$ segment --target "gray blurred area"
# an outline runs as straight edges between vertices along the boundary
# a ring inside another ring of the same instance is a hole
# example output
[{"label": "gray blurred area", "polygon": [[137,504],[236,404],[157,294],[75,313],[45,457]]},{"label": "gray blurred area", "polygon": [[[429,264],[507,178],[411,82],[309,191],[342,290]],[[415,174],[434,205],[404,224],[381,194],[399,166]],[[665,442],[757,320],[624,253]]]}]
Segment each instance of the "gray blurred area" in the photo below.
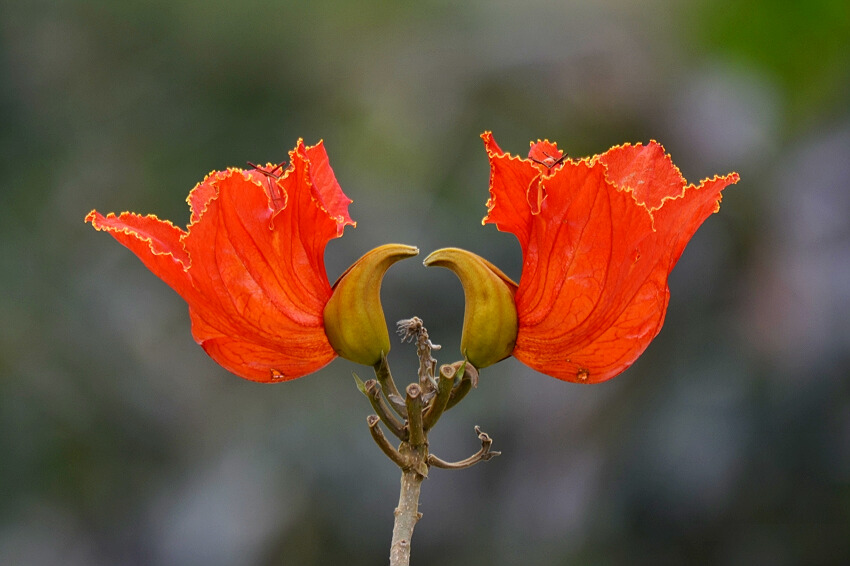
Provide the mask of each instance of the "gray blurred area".
[{"label": "gray blurred area", "polygon": [[[479,133],[491,129],[503,149],[522,155],[537,138],[556,140],[570,155],[590,155],[626,141],[661,141],[689,181],[738,170],[742,181],[725,191],[721,211],[706,220],[669,280],[672,296],[664,329],[642,358],[622,376],[600,385],[579,387],[536,373],[511,359],[484,371],[479,388],[444,418],[431,437],[431,450],[445,459],[462,459],[477,449],[474,424],[491,434],[502,457],[465,471],[434,470],[422,489],[421,520],[412,541],[415,565],[825,565],[850,563],[850,28],[850,5],[845,1],[718,0],[462,2],[297,2],[197,0],[0,1],[0,565],[372,565],[386,562],[400,473],[373,445],[364,422],[371,409],[353,385],[352,370],[366,378],[369,370],[339,359],[313,376],[273,386],[250,383],[222,370],[192,341],[184,302],[116,241],[82,223],[89,210],[151,212],[185,226],[187,192],[212,169],[283,160],[298,138],[324,141],[358,226],[328,245],[326,260],[331,281],[364,252],[387,241],[416,245],[424,252],[457,244],[485,256],[518,279],[522,260],[516,238],[483,225],[489,170]],[[464,294],[452,274],[409,260],[391,268],[382,290],[387,320],[422,316],[445,363],[457,360]],[[399,381],[411,381],[417,365],[413,346],[396,344],[389,358]]]}]

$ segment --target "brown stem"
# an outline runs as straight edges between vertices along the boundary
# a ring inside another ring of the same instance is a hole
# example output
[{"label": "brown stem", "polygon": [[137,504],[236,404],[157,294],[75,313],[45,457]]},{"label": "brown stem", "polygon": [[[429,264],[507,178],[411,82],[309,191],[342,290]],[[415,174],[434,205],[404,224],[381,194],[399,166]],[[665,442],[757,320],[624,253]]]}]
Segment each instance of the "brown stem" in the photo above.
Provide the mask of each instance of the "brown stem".
[{"label": "brown stem", "polygon": [[402,472],[399,502],[394,513],[395,517],[390,554],[390,566],[409,566],[412,534],[415,526],[421,516],[418,510],[420,490],[424,477],[413,470],[406,470]]},{"label": "brown stem", "polygon": [[[493,441],[476,426],[482,445],[479,452],[463,461],[450,463],[429,455],[427,433],[436,423],[444,411],[461,400],[469,390],[477,386],[478,372],[469,362],[459,362],[441,367],[439,383],[434,378],[437,362],[430,353],[441,348],[431,342],[421,319],[415,317],[398,322],[398,332],[403,341],[416,342],[420,364],[418,383],[412,383],[405,390],[406,396],[402,398],[393,382],[385,356],[374,367],[377,379],[364,383],[357,379],[358,387],[366,394],[381,417],[372,414],[367,420],[373,438],[381,449],[402,471],[399,503],[394,513],[395,517],[390,555],[390,566],[409,566],[413,530],[421,515],[418,510],[421,483],[428,477],[430,465],[448,468],[464,468],[500,454],[489,450]],[[377,424],[381,421],[402,440],[397,450],[390,444]],[[391,413],[381,394],[381,389],[394,410],[407,421],[402,425]],[[455,379],[460,379],[460,383],[455,387]],[[462,368],[462,375],[457,377]]]},{"label": "brown stem", "polygon": [[422,408],[423,410],[422,389],[417,383],[411,383],[406,390],[406,401],[408,417],[408,424],[407,424],[409,436],[408,442],[413,449],[426,444],[426,438],[424,434]]}]

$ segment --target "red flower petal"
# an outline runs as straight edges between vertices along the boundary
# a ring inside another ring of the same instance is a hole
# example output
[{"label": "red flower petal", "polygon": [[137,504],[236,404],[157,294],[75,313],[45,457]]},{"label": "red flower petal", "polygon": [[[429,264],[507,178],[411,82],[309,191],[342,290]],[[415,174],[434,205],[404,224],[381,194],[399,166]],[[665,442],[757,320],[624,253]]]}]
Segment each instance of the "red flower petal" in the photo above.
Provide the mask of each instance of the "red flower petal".
[{"label": "red flower petal", "polygon": [[527,195],[529,185],[540,176],[540,171],[529,160],[522,160],[503,153],[494,140],[490,132],[486,132],[482,135],[491,165],[490,188],[490,198],[487,203],[488,215],[483,219],[482,224],[493,223],[500,230],[515,234],[524,250],[528,241],[532,213],[528,204]]},{"label": "red flower petal", "polygon": [[606,178],[617,187],[632,192],[637,202],[647,207],[653,216],[655,229],[673,240],[669,243],[674,248],[672,269],[694,232],[710,214],[718,211],[722,190],[728,185],[737,183],[739,177],[736,173],[703,181],[700,186],[686,185],[686,181],[660,144],[652,140],[646,147],[640,144],[617,146],[597,158],[606,166]]},{"label": "red flower petal", "polygon": [[336,356],[324,332],[322,312],[332,292],[324,267],[324,248],[330,239],[340,236],[346,224],[353,224],[346,209],[351,201],[344,195],[332,173],[323,146],[306,148],[300,140],[285,172],[278,169],[213,172],[190,192],[191,223],[186,233],[153,217],[140,217],[126,213],[116,223],[93,212],[89,217],[99,229],[106,229],[138,255],[149,268],[175,288],[189,304],[194,337],[217,362],[237,375],[260,382],[296,378],[321,368]]},{"label": "red flower petal", "polygon": [[192,295],[193,287],[190,279],[186,271],[189,266],[189,257],[181,242],[184,232],[169,222],[160,220],[155,215],[141,216],[127,211],[116,217],[112,212],[105,217],[93,209],[85,218],[85,222],[91,222],[95,230],[108,232],[117,240],[132,251],[141,259],[145,266],[160,277],[186,300]]},{"label": "red flower petal", "polygon": [[[700,187],[688,186],[659,144],[653,142],[647,146],[625,146],[612,149],[604,155],[577,162],[567,160],[554,169],[542,164],[544,175],[530,181],[514,173],[532,168],[536,163],[490,152],[491,175],[491,218],[496,204],[501,215],[497,225],[517,234],[524,252],[523,274],[516,294],[519,328],[514,356],[538,371],[573,382],[598,382],[614,377],[634,362],[661,329],[669,296],[667,277],[693,233],[709,214],[717,209],[721,189],[738,179],[736,174],[703,183]],[[522,192],[530,186],[540,194],[539,207]],[[532,147],[533,156],[539,149],[554,158],[553,148],[539,144]],[[517,219],[528,217],[527,226]]]},{"label": "red flower petal", "polygon": [[257,341],[241,339],[231,334],[224,334],[204,321],[195,310],[190,309],[192,324],[192,333],[196,340],[217,363],[232,373],[253,381],[264,382],[286,381],[312,373],[322,368],[337,356],[327,341],[317,340],[308,334],[293,334],[287,337],[286,350],[282,352],[278,344],[269,342],[266,347]]},{"label": "red flower petal", "polygon": [[606,177],[611,183],[619,188],[632,191],[636,201],[651,210],[658,209],[665,198],[673,198],[681,195],[686,183],[684,178],[669,156],[665,154],[663,146],[652,140],[647,146],[641,144],[617,146],[596,158],[606,166]]},{"label": "red flower petal", "polygon": [[348,206],[352,201],[342,191],[330,166],[327,153],[321,140],[317,145],[305,148],[300,141],[298,147],[302,150],[310,164],[309,173],[314,196],[321,207],[335,223],[336,231],[335,237],[341,236],[345,225],[357,226],[349,217]]},{"label": "red flower petal", "polygon": [[692,236],[707,217],[720,210],[721,192],[725,187],[738,182],[739,176],[736,172],[723,176],[716,176],[711,179],[703,180],[699,186],[690,185],[685,188],[681,197],[665,200],[661,208],[653,212],[656,229],[671,238],[672,252],[670,270],[674,267]]},{"label": "red flower petal", "polygon": [[190,207],[191,216],[190,219],[190,224],[198,221],[210,200],[216,197],[218,193],[216,183],[226,176],[227,172],[213,171],[200,183],[197,184],[190,192],[186,200]]}]

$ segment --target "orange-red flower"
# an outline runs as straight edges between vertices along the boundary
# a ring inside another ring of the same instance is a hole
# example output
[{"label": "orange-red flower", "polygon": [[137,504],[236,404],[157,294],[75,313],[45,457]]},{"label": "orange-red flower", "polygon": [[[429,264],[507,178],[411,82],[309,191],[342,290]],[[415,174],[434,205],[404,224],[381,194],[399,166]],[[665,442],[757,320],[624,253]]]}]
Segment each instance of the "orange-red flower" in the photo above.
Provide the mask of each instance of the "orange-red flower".
[{"label": "orange-red flower", "polygon": [[[233,169],[212,172],[190,192],[187,200],[191,210],[191,222],[185,231],[152,215],[142,216],[128,212],[104,216],[93,210],[86,218],[96,229],[106,231],[137,255],[145,265],[181,295],[189,305],[193,336],[211,357],[228,370],[244,378],[266,382],[292,379],[320,369],[338,355],[326,336],[323,312],[333,292],[325,271],[324,252],[328,240],[341,236],[346,225],[355,225],[348,213],[349,200],[338,185],[322,143],[307,148],[300,139],[286,168],[271,166],[249,170]],[[363,257],[385,270],[391,262],[415,253],[415,248],[396,246],[388,252],[379,248]],[[379,286],[383,270],[370,284]],[[379,349],[373,357],[390,348],[388,343]]]},{"label": "orange-red flower", "polygon": [[523,270],[515,298],[519,328],[512,354],[533,369],[558,378],[576,382],[600,382],[618,375],[635,361],[661,329],[669,297],[667,278],[694,232],[709,215],[718,210],[722,189],[738,180],[737,173],[705,180],[698,186],[688,185],[659,143],[618,146],[592,158],[567,159],[555,144],[543,140],[533,144],[526,160],[502,152],[489,131],[482,135],[491,165],[490,194],[486,222],[517,236],[523,252]]}]

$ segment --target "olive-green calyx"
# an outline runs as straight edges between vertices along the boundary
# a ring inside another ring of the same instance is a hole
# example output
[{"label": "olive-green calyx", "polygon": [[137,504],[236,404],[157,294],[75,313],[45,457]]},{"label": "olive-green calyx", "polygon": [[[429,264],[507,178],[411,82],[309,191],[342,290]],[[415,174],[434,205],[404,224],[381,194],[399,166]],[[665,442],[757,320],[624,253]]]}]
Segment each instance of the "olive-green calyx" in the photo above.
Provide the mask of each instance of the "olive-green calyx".
[{"label": "olive-green calyx", "polygon": [[420,251],[415,247],[398,244],[387,244],[369,251],[343,273],[333,287],[333,293],[323,312],[325,332],[330,343],[339,356],[364,365],[375,366],[390,349],[390,340],[380,299],[380,291],[383,277],[389,267],[397,261],[417,255]]},{"label": "olive-green calyx", "polygon": [[518,286],[494,265],[480,256],[459,248],[444,248],[431,253],[424,261],[425,266],[436,266],[448,268],[457,275],[464,289],[466,303],[461,344],[461,352],[476,368],[483,368],[493,364],[511,355],[515,344],[518,330],[518,318],[514,298]]}]

